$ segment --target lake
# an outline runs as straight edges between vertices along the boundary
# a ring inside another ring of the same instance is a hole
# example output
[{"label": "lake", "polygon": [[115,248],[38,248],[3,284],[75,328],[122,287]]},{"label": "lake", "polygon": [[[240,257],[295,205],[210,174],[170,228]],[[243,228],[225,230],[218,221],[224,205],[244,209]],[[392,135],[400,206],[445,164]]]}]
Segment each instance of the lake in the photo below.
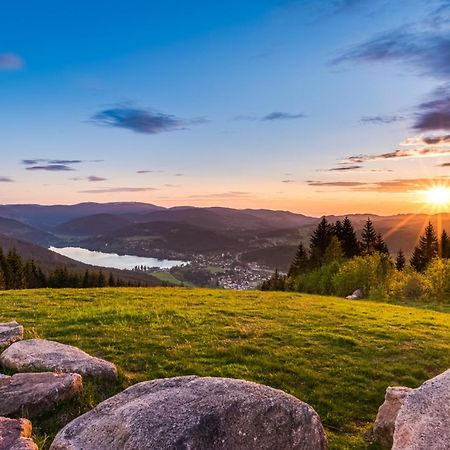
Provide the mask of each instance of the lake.
[{"label": "lake", "polygon": [[66,247],[62,248],[50,247],[49,250],[77,261],[93,265],[107,268],[126,269],[130,270],[137,266],[141,266],[142,265],[150,267],[169,268],[180,265],[185,263],[185,261],[175,260],[161,260],[153,258],[141,257],[130,255],[120,255],[112,253],[105,253],[86,249],[78,247]]}]

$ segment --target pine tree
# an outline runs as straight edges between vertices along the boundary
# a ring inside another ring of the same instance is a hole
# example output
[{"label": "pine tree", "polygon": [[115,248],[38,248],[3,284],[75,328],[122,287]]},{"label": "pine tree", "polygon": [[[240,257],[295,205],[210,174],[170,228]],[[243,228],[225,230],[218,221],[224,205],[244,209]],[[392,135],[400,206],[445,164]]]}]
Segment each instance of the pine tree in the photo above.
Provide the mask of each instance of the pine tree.
[{"label": "pine tree", "polygon": [[420,238],[418,246],[415,247],[412,257],[410,261],[411,266],[417,271],[420,272],[424,271],[433,258],[438,257],[438,240],[433,226],[430,221],[426,228],[424,233]]},{"label": "pine tree", "polygon": [[377,237],[373,247],[374,251],[384,254],[389,254],[389,251],[387,245],[384,240],[381,234],[379,234],[381,233],[377,234]]},{"label": "pine tree", "polygon": [[310,246],[311,262],[313,267],[319,267],[322,265],[324,256],[327,249],[330,244],[332,238],[335,234],[334,226],[328,222],[324,216],[321,221],[313,233],[310,240]]},{"label": "pine tree", "polygon": [[400,249],[398,252],[395,264],[396,269],[399,271],[403,271],[406,265],[406,259],[404,254],[402,250]]},{"label": "pine tree", "polygon": [[307,251],[302,242],[298,246],[296,254],[289,268],[288,273],[288,278],[292,278],[297,276],[301,273],[306,271],[308,267],[309,259]]},{"label": "pine tree", "polygon": [[81,286],[82,288],[86,288],[90,287],[90,275],[88,270],[86,270],[84,274]]},{"label": "pine tree", "polygon": [[3,271],[0,265],[0,290],[4,290],[5,288],[5,283]]},{"label": "pine tree", "polygon": [[362,234],[362,249],[364,253],[369,254],[374,253],[374,247],[376,243],[377,239],[377,234],[373,225],[373,223],[370,218],[368,218],[363,229]]},{"label": "pine tree", "polygon": [[352,258],[355,256],[359,255],[360,251],[359,245],[356,233],[350,220],[347,216],[343,221],[342,228],[341,237],[338,236],[342,246],[342,249],[346,258]]},{"label": "pine tree", "polygon": [[115,287],[116,285],[116,283],[113,275],[110,271],[108,282],[108,286],[111,287]]},{"label": "pine tree", "polygon": [[6,263],[9,269],[8,272],[9,278],[6,284],[8,285],[7,289],[21,289],[25,287],[25,284],[22,260],[20,256],[17,252],[15,248],[11,248],[6,257]]},{"label": "pine tree", "polygon": [[100,271],[97,276],[97,282],[96,286],[99,287],[106,287],[106,281],[102,271]]},{"label": "pine tree", "polygon": [[23,271],[25,286],[26,288],[31,289],[42,288],[47,286],[47,281],[45,276],[41,269],[37,266],[33,260],[30,260],[25,263]]},{"label": "pine tree", "polygon": [[441,257],[444,258],[450,258],[450,239],[445,229],[442,232],[440,245]]},{"label": "pine tree", "polygon": [[343,224],[340,220],[336,220],[334,227],[335,235],[337,237],[339,241],[342,241],[343,239]]}]

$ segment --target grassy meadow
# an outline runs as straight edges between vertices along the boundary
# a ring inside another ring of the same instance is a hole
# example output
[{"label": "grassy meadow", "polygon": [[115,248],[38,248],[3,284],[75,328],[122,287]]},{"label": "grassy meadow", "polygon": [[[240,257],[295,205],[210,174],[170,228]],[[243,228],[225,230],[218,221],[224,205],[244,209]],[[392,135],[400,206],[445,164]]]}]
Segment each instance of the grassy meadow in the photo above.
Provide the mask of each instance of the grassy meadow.
[{"label": "grassy meadow", "polygon": [[35,438],[42,447],[47,449],[55,433],[69,420],[90,409],[103,399],[136,382],[158,378],[192,374],[240,378],[261,383],[283,390],[312,405],[320,415],[327,432],[331,449],[375,449],[363,438],[373,422],[387,385],[415,386],[450,367],[450,313],[443,308],[426,308],[289,293],[263,292],[243,292],[181,288],[162,288],[140,289],[121,289],[4,291],[0,293],[0,321],[17,320],[25,326],[26,338],[39,337],[74,345],[94,355],[105,358],[117,364],[120,372],[119,381],[110,383],[95,383],[85,379],[85,390],[78,397],[58,406],[51,414],[33,421]]}]

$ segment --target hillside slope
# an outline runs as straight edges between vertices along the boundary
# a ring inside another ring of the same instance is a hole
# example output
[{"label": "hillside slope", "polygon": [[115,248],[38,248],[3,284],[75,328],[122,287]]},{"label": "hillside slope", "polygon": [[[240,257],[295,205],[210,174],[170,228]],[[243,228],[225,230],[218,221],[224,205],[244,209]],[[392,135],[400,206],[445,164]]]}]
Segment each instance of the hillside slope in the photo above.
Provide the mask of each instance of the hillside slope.
[{"label": "hillside slope", "polygon": [[22,240],[44,246],[56,245],[59,243],[59,239],[47,232],[40,230],[29,225],[24,224],[16,220],[0,217],[0,233],[6,236],[13,238]]},{"label": "hillside slope", "polygon": [[[0,321],[17,320],[25,325],[27,337],[38,336],[78,346],[90,353],[110,360],[118,365],[121,377],[117,384],[94,384],[85,380],[85,392],[75,400],[61,406],[46,417],[34,421],[34,431],[42,445],[46,435],[52,435],[70,419],[93,407],[96,403],[129,385],[145,380],[191,374],[240,378],[265,384],[288,392],[312,405],[320,415],[330,440],[330,449],[375,449],[363,439],[374,420],[387,386],[398,385],[415,386],[450,367],[450,314],[417,308],[378,303],[284,293],[245,292],[172,288],[140,289],[50,290],[0,292]],[[51,439],[47,439],[42,449],[47,449]]]},{"label": "hillside slope", "polygon": [[35,245],[31,243],[19,240],[0,234],[0,246],[6,253],[10,248],[15,248],[24,260],[32,259],[47,273],[58,267],[66,267],[70,270],[82,274],[87,270],[94,271],[102,271],[106,274],[112,273],[117,278],[135,283],[141,282],[150,286],[160,286],[161,282],[155,277],[141,273],[121,270],[112,268],[103,268],[82,263],[58,254],[45,248]]},{"label": "hillside slope", "polygon": [[162,252],[205,253],[214,251],[239,250],[241,243],[231,235],[186,223],[180,223],[168,221],[157,221],[153,222],[133,224],[94,238],[91,238],[81,241],[81,245],[92,249],[101,250],[107,247],[109,252],[125,253],[144,256],[153,250]]},{"label": "hillside slope", "polygon": [[77,218],[59,225],[51,231],[57,235],[67,236],[86,237],[108,234],[126,226],[131,224],[131,221],[121,216],[115,216],[112,214],[96,214],[94,215]]}]

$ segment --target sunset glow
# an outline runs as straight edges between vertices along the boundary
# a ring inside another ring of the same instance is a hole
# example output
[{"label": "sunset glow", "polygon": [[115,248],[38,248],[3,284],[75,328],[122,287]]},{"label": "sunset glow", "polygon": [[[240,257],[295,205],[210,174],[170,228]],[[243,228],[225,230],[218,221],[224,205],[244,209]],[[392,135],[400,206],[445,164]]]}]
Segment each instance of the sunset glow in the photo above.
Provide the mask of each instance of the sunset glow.
[{"label": "sunset glow", "polygon": [[[311,215],[365,213],[385,215],[449,210],[450,170],[449,66],[441,47],[447,41],[448,29],[431,25],[445,23],[448,8],[438,6],[445,0],[399,2],[265,0],[244,2],[235,0],[220,4],[202,1],[160,2],[136,0],[133,8],[104,8],[101,3],[81,0],[70,14],[64,12],[54,0],[54,18],[38,5],[31,5],[25,17],[20,2],[9,2],[0,31],[0,57],[0,80],[2,139],[0,178],[0,203],[72,204],[82,202],[146,202],[166,207],[181,206],[280,209]],[[72,38],[80,23],[84,24],[82,40]],[[405,17],[410,25],[404,33]]]},{"label": "sunset glow", "polygon": [[426,192],[427,202],[433,205],[438,205],[436,206],[444,205],[448,205],[450,202],[450,189],[445,187],[436,187],[430,189]]}]

